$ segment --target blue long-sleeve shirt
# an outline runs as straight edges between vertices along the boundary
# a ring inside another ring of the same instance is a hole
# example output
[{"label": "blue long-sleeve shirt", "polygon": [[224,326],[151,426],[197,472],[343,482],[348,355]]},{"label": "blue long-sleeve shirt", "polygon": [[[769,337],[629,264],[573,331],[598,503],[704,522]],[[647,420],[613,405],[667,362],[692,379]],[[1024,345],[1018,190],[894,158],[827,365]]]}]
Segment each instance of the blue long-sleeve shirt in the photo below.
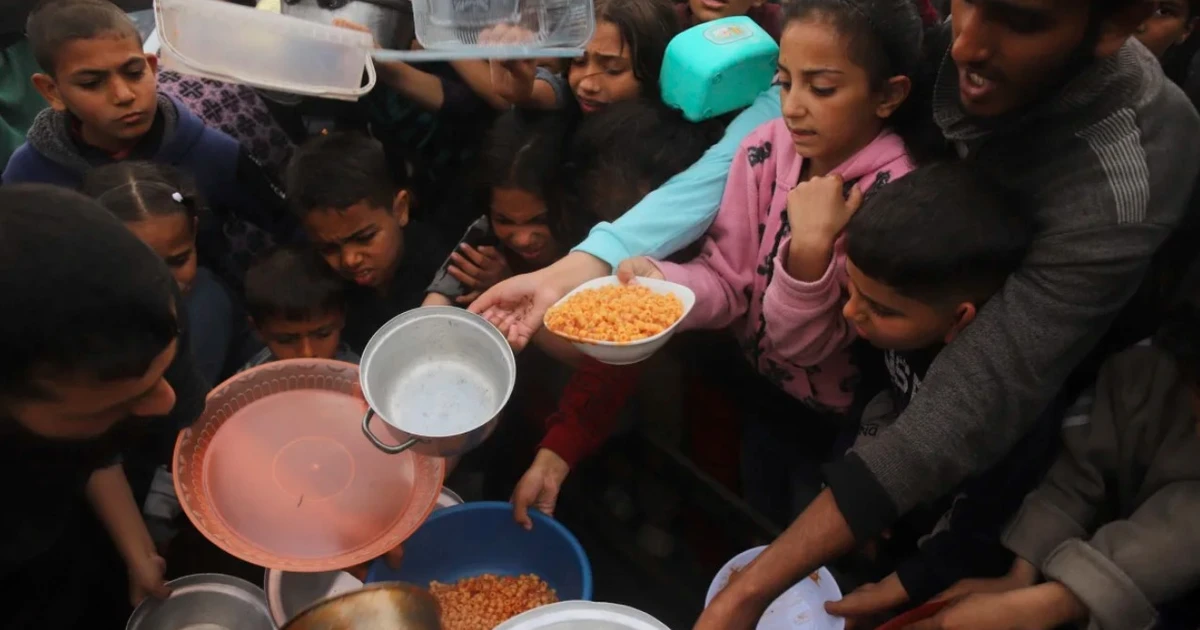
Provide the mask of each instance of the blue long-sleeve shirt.
[{"label": "blue long-sleeve shirt", "polygon": [[682,249],[703,235],[717,214],[733,158],[742,141],[756,128],[781,114],[779,87],[773,87],[759,95],[753,103],[730,123],[722,139],[708,150],[698,162],[651,193],[616,221],[595,226],[587,238],[574,250],[588,253],[615,267],[626,258],[644,255],[662,260]]}]

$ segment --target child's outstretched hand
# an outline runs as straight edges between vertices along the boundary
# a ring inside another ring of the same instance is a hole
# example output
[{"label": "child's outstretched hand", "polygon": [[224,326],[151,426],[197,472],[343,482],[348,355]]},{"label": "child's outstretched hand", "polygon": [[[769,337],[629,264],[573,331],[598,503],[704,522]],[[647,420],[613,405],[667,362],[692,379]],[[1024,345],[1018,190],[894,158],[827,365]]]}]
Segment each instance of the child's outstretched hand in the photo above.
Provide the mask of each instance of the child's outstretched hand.
[{"label": "child's outstretched hand", "polygon": [[658,266],[649,257],[643,256],[629,258],[621,262],[617,269],[617,274],[619,281],[623,284],[627,284],[633,281],[637,277],[642,277],[660,280],[666,279],[664,275]]},{"label": "child's outstretched hand", "polygon": [[533,524],[528,512],[530,506],[552,517],[560,490],[563,482],[569,474],[570,468],[565,460],[551,450],[543,448],[538,451],[533,463],[515,487],[511,500],[513,505],[515,521],[527,530],[532,529]]},{"label": "child's outstretched hand", "polygon": [[829,614],[845,618],[846,630],[869,630],[876,627],[890,611],[908,601],[910,596],[894,572],[879,582],[865,584],[840,600],[825,603],[825,609]]},{"label": "child's outstretched hand", "polygon": [[849,220],[863,203],[863,193],[855,186],[851,187],[848,198],[843,195],[844,183],[842,176],[836,174],[822,177],[814,177],[799,184],[789,192],[787,211],[793,241],[805,239],[812,239],[821,243],[831,243],[844,228]]},{"label": "child's outstretched hand", "polygon": [[147,597],[152,597],[163,599],[170,595],[170,590],[165,584],[164,578],[166,567],[166,560],[155,552],[127,562],[130,596],[130,603],[136,607]]},{"label": "child's outstretched hand", "polygon": [[[489,60],[489,66],[493,88],[499,96],[513,104],[525,103],[533,94],[538,63],[533,59],[519,59],[517,60]],[[497,45],[527,43],[533,40],[533,34],[526,29],[513,25],[501,25],[484,30],[480,35],[479,42],[482,45]]]}]

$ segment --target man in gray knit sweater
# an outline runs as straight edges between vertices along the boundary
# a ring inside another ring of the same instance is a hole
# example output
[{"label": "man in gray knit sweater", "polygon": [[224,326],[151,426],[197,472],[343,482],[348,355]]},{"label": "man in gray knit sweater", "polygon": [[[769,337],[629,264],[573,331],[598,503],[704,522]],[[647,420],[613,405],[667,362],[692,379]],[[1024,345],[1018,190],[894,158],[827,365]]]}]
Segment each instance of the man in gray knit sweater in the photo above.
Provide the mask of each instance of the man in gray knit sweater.
[{"label": "man in gray knit sweater", "polygon": [[953,0],[951,37],[938,71],[932,116],[959,154],[1032,195],[1040,229],[1027,260],[967,331],[940,353],[905,413],[880,437],[826,467],[828,487],[767,550],[709,605],[696,626],[697,630],[748,630],[778,594],[818,567],[875,536],[916,505],[943,495],[969,476],[993,465],[1018,441],[1139,286],[1155,251],[1183,216],[1200,164],[1200,119],[1182,92],[1163,77],[1156,59],[1129,37],[1155,5],[1138,0]]}]

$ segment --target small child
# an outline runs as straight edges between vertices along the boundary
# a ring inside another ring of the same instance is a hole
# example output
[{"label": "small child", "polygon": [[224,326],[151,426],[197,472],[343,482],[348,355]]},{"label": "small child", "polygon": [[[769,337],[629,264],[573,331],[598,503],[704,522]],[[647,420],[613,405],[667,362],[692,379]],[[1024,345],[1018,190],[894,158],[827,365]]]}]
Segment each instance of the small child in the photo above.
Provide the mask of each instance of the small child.
[{"label": "small child", "polygon": [[559,185],[569,125],[562,113],[530,111],[513,109],[496,119],[484,143],[481,170],[481,187],[489,212],[474,224],[444,264],[430,286],[425,305],[469,304],[484,290],[515,272],[523,273],[542,268],[565,254],[567,244],[556,237],[561,233],[560,205],[553,202],[554,191]]},{"label": "small child", "polygon": [[717,2],[710,0],[677,0],[675,6],[682,24],[686,28],[719,19],[735,16],[744,15],[750,18],[772,37],[777,43],[780,39],[783,27],[783,10],[780,4],[763,0],[729,0]]},{"label": "small child", "polygon": [[141,36],[127,14],[107,0],[46,0],[31,13],[25,31],[42,72],[32,76],[33,84],[51,106],[40,114],[27,134],[27,142],[14,153],[2,175],[3,183],[38,182],[77,188],[84,173],[94,167],[127,160],[144,160],[173,165],[192,176],[231,236],[245,241],[236,244],[244,267],[253,253],[265,245],[265,232],[280,239],[292,238],[295,227],[280,193],[263,171],[231,137],[207,127],[185,107],[157,91],[157,57],[143,52]]},{"label": "small child", "polygon": [[198,251],[198,230],[206,208],[190,178],[170,166],[142,161],[127,161],[95,168],[85,174],[81,190],[105,207],[160,256],[171,271],[182,294],[191,328],[192,351],[198,369],[209,386],[215,386],[227,377],[258,348],[250,334],[240,302],[211,269],[221,264],[221,258],[210,251]]},{"label": "small child", "polygon": [[[792,504],[804,505],[819,490],[819,462],[828,456],[837,437],[839,417],[852,405],[856,372],[850,350],[855,334],[840,312],[844,297],[845,267],[840,232],[859,202],[913,169],[907,138],[923,122],[906,107],[921,57],[922,23],[911,3],[882,0],[796,0],[787,5],[776,80],[781,90],[782,116],[759,127],[744,140],[731,165],[719,213],[704,237],[701,254],[684,265],[638,257],[622,261],[617,271],[624,279],[637,275],[667,279],[693,289],[697,301],[680,329],[731,329],[748,361],[745,387],[754,387],[755,395],[747,396],[743,463],[787,466],[789,470],[744,469],[743,481],[750,503],[781,524],[791,521]],[[784,460],[756,452],[788,442],[792,456]],[[889,52],[883,56],[857,54],[865,48]]]},{"label": "small child", "polygon": [[[987,182],[968,164],[958,162],[927,165],[881,190],[849,220],[845,232],[849,297],[842,311],[859,336],[884,351],[883,360],[891,386],[871,400],[863,414],[854,448],[865,448],[905,410],[938,353],[973,321],[979,310],[1019,266],[1032,239],[1034,224],[1015,197]],[[1001,575],[1011,563],[1011,555],[999,545],[1000,531],[1023,497],[1039,480],[1053,456],[1061,417],[1049,412],[1004,460],[961,485],[955,492],[907,514],[879,547],[901,560],[895,572],[883,580],[828,606],[831,613],[852,617],[868,617],[902,605],[923,603],[965,577]]]},{"label": "small child", "polygon": [[1019,557],[1006,577],[972,584],[965,591],[978,593],[941,613],[948,627],[986,627],[975,620],[992,619],[992,627],[1052,628],[1077,621],[1092,630],[1120,630],[1165,627],[1196,628],[1194,620],[1187,626],[1161,626],[1156,607],[1187,594],[1200,580],[1200,412],[1200,294],[1193,285],[1165,322],[1154,344],[1142,343],[1110,358],[1101,370],[1090,413],[1068,417],[1061,427],[1065,447],[1041,485],[1028,496],[1003,535],[1003,543]]},{"label": "small child", "polygon": [[449,251],[433,228],[409,219],[410,195],[405,182],[395,182],[380,142],[357,133],[337,133],[315,137],[297,150],[287,169],[287,193],[312,245],[330,267],[353,286],[347,288],[346,323],[342,337],[351,348],[361,353],[373,334],[392,317],[421,305],[430,283]]},{"label": "small child", "polygon": [[246,303],[251,323],[266,347],[243,366],[244,370],[282,359],[307,358],[333,359],[357,364],[360,357],[340,341],[345,322],[345,283],[310,249],[292,246],[277,248],[254,262],[246,275]]}]

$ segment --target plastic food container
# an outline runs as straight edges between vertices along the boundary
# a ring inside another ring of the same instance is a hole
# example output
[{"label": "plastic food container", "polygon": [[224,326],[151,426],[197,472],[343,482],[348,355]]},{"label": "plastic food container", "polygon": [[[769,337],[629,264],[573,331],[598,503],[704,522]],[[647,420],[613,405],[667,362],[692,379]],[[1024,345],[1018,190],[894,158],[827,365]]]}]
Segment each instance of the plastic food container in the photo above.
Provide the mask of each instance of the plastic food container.
[{"label": "plastic food container", "polygon": [[[356,100],[375,86],[375,71],[369,55],[375,46],[370,34],[255,9],[217,0],[157,0],[155,4],[156,24],[164,67],[183,73],[290,93],[344,100]],[[367,84],[362,83],[364,70],[368,75]]]},{"label": "plastic food container", "polygon": [[[827,614],[824,608],[825,602],[840,600],[842,595],[839,586],[829,571],[822,567],[787,590],[769,605],[757,625],[757,630],[844,630],[845,619]],[[711,584],[706,596],[705,605],[709,604],[717,594],[727,586],[733,574],[746,566],[767,547],[763,546],[745,551],[731,559],[718,573]]]},{"label": "plastic food container", "polygon": [[668,46],[660,75],[661,94],[665,104],[682,110],[686,118],[692,121],[701,121],[749,106],[757,95],[769,87],[775,74],[779,50],[775,41],[751,19],[744,16],[735,16],[697,25],[675,37]]},{"label": "plastic food container", "polygon": [[645,613],[629,607],[614,604],[579,601],[569,601],[541,607],[522,614],[498,626],[495,630],[668,630],[667,626]]},{"label": "plastic food container", "polygon": [[[675,294],[683,304],[683,315],[665,330],[653,336],[636,341],[626,342],[591,341],[572,338],[558,333],[547,325],[547,329],[564,338],[570,340],[579,351],[601,362],[612,365],[627,365],[637,363],[647,359],[662,347],[672,337],[679,325],[689,314],[695,303],[695,294],[687,287],[663,280],[638,277],[636,282],[659,294]],[[621,284],[616,276],[608,276],[586,282],[569,293],[557,302],[551,310],[562,304],[576,293],[585,290]]]},{"label": "plastic food container", "polygon": [[[576,57],[591,39],[595,29],[593,0],[412,0],[416,38],[424,49],[417,51],[390,50],[376,52],[375,57],[381,60],[442,60],[476,58],[506,59],[560,57]],[[487,30],[501,25],[520,26],[527,35],[522,41],[491,45],[482,36]]]}]

